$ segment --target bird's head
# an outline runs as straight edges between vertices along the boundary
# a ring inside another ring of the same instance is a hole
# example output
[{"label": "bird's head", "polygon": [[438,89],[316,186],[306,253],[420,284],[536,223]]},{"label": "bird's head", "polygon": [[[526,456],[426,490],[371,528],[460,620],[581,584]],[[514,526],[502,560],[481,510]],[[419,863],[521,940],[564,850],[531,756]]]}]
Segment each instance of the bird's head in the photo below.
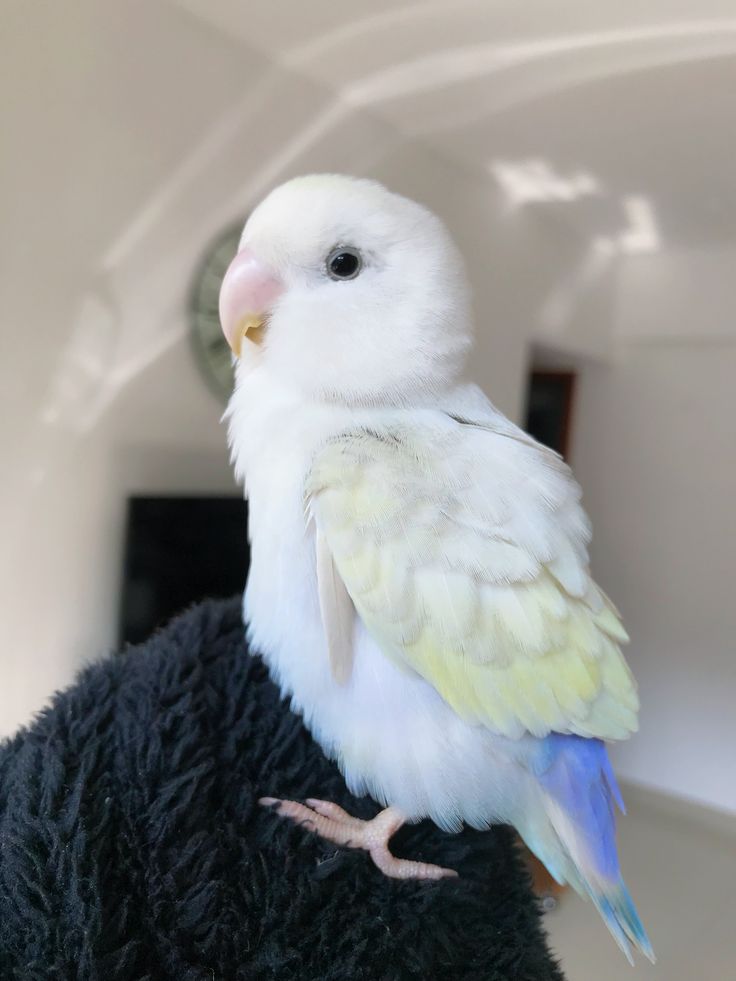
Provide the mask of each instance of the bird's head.
[{"label": "bird's head", "polygon": [[375,181],[334,175],[315,175],[294,179],[273,190],[254,211],[245,225],[238,252],[225,275],[220,296],[220,318],[229,344],[245,368],[261,364],[278,380],[308,397],[354,405],[399,404],[439,392],[459,376],[470,341],[469,295],[461,256],[441,221],[425,207],[394,193]]}]

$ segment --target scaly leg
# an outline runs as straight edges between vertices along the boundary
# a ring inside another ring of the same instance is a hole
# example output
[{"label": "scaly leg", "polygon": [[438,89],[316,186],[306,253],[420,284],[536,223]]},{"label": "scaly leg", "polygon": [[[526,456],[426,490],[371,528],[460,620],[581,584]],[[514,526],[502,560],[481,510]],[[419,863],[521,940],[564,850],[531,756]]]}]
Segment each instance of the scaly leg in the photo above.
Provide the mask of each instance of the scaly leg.
[{"label": "scaly leg", "polygon": [[405,818],[396,808],[389,807],[381,811],[373,819],[366,821],[353,817],[333,802],[308,798],[306,805],[290,800],[283,800],[268,797],[258,800],[262,806],[271,807],[281,816],[286,817],[314,832],[323,838],[341,846],[367,850],[375,864],[387,877],[402,879],[436,879],[457,876],[457,871],[426,863],[396,858],[389,850],[388,841],[405,822]]}]

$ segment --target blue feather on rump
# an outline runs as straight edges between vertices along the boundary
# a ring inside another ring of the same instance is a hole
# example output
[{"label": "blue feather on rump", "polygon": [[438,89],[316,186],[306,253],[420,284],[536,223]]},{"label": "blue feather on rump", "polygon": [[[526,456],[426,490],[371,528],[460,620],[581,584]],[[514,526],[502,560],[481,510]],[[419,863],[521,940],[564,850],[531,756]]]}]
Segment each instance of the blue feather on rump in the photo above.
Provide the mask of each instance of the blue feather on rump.
[{"label": "blue feather on rump", "polygon": [[631,961],[631,940],[650,960],[654,960],[653,950],[631,898],[621,876],[615,838],[615,806],[625,813],[624,803],[612,769],[605,744],[601,740],[553,733],[540,742],[538,753],[533,763],[533,771],[554,808],[558,808],[564,817],[564,826],[550,814],[552,823],[575,864],[586,888],[617,942]]},{"label": "blue feather on rump", "polygon": [[617,879],[620,874],[615,838],[614,803],[625,813],[623,801],[615,779],[605,745],[601,740],[553,733],[542,742],[542,751],[534,769],[543,788],[563,810],[583,835],[596,872],[608,879]]}]

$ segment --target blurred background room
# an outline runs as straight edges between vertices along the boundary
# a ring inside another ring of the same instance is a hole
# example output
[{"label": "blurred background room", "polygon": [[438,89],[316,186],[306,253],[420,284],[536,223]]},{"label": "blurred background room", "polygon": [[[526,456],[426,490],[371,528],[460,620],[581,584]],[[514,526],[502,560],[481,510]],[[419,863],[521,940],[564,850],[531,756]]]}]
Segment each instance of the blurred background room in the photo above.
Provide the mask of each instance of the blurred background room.
[{"label": "blurred background room", "polygon": [[[241,590],[246,562],[245,509],[232,476],[221,419],[231,378],[229,352],[217,326],[217,292],[245,215],[272,186],[300,172],[333,171],[372,176],[437,210],[454,233],[469,263],[478,323],[477,379],[501,409],[565,455],[576,471],[595,530],[592,553],[595,575],[620,608],[632,639],[628,657],[642,690],[641,733],[613,753],[631,812],[621,823],[625,873],[659,956],[658,965],[638,964],[636,977],[678,981],[736,976],[736,603],[734,597],[736,462],[736,10],[733,0],[620,0],[529,2],[506,0],[378,0],[362,5],[319,0],[3,0],[0,33],[0,298],[1,498],[0,735],[10,735],[84,664],[133,640],[198,598]],[[592,910],[567,895],[545,921],[570,981],[618,979],[628,970]]]}]

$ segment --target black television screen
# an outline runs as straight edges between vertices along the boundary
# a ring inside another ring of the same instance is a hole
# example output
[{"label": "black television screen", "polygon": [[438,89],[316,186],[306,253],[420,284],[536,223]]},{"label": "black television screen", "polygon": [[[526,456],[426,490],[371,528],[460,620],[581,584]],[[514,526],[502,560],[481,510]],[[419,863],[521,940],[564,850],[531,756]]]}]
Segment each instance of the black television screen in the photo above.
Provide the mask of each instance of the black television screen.
[{"label": "black television screen", "polygon": [[136,643],[146,639],[156,628],[193,603],[209,597],[228,597],[243,591],[249,561],[246,503],[239,497],[190,497],[136,496],[128,500],[123,581],[120,617],[120,639],[122,643]]}]

